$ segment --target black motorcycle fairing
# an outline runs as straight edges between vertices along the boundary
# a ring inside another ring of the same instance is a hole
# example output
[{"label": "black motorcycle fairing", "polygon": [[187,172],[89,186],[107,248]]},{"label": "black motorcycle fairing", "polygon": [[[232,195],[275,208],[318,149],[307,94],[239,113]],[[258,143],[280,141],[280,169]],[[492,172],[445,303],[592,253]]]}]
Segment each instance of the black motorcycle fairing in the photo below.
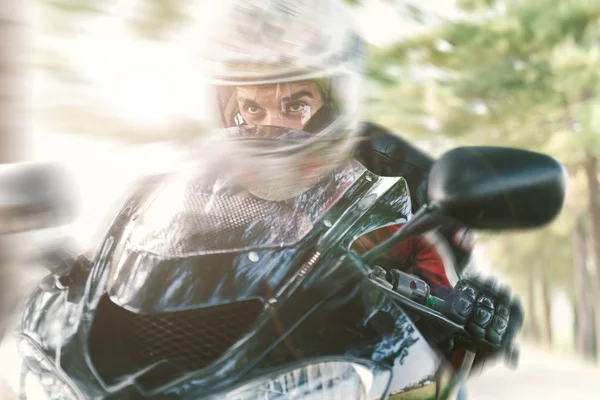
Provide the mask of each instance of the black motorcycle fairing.
[{"label": "black motorcycle fairing", "polygon": [[[77,291],[84,290],[84,295],[77,304],[68,301],[70,286],[61,291],[48,293],[38,287],[34,290],[27,303],[16,334],[17,340],[26,340],[32,342],[54,362],[56,368],[61,369],[87,398],[98,398],[106,395],[94,370],[90,367],[87,349],[87,333],[105,283],[103,276],[116,243],[116,238],[121,236],[145,196],[160,181],[160,177],[154,176],[146,180],[141,181],[112,221],[102,244],[94,257],[93,266],[86,283],[79,282],[75,285],[85,285],[81,288],[76,288]],[[23,363],[22,372],[27,367]]]},{"label": "black motorcycle fairing", "polygon": [[[68,342],[73,333],[77,330],[79,324],[83,322],[81,318],[85,316],[85,300],[97,298],[94,293],[102,284],[101,277],[109,259],[109,254],[114,250],[115,238],[121,235],[128,224],[140,202],[152,187],[161,180],[154,177],[149,180],[140,182],[138,189],[133,192],[131,196],[114,218],[108,229],[102,245],[95,255],[92,269],[89,274],[86,282],[75,284],[84,285],[85,293],[79,304],[68,301],[70,288],[57,292],[46,292],[37,287],[29,298],[19,325],[18,331],[25,333],[28,337],[34,338],[50,355],[54,356],[56,349],[63,343]],[[65,318],[62,325],[56,321],[52,324],[46,319],[61,320],[61,314]],[[55,345],[50,342],[53,338],[57,341]],[[76,288],[77,292],[82,288]],[[63,329],[55,329],[60,326]]]},{"label": "black motorcycle fairing", "polygon": [[[138,398],[142,395],[154,398],[173,398],[188,393],[201,394],[212,388],[221,389],[241,379],[287,338],[311,315],[330,300],[341,296],[346,288],[357,285],[366,275],[365,269],[352,263],[345,257],[350,243],[363,229],[370,230],[389,222],[390,213],[406,221],[406,211],[411,208],[405,181],[395,178],[379,178],[373,174],[365,173],[321,218],[301,241],[294,245],[277,249],[253,249],[228,255],[239,262],[237,268],[249,277],[253,275],[252,267],[261,264],[251,260],[266,260],[270,257],[278,257],[281,262],[297,263],[295,267],[284,268],[286,277],[278,287],[273,283],[273,294],[263,290],[262,296],[249,296],[247,300],[260,298],[262,311],[247,332],[206,368],[190,372],[176,362],[162,362],[146,368],[123,371],[123,375],[107,379],[99,369],[98,351],[91,352],[90,340],[99,333],[94,328],[101,305],[110,301],[106,294],[113,263],[124,251],[132,221],[140,215],[152,191],[148,188],[130,201],[116,219],[99,253],[87,284],[81,305],[76,333],[66,339],[60,347],[60,367],[88,397],[121,398]],[[40,302],[39,308],[33,309],[23,330],[32,334],[36,341],[45,341],[39,336],[52,335],[52,315],[41,317],[47,303]],[[154,293],[155,299],[148,303],[155,312],[136,314],[138,317],[168,315],[157,311],[173,300],[168,310],[175,310],[174,302],[183,299],[182,293],[164,298],[170,301],[160,303],[161,293]],[[191,311],[211,309],[212,305],[193,309],[190,302],[183,310]],[[110,325],[110,318],[104,326],[106,331],[116,330],[121,324]],[[322,352],[317,344],[312,351],[308,346],[306,352]],[[393,359],[394,351],[399,354],[397,349],[388,351],[388,359]],[[235,298],[228,304],[238,304],[240,299]],[[398,200],[395,196],[403,192],[403,199]],[[389,190],[397,201],[391,201]],[[132,313],[114,303],[120,310]],[[150,294],[157,286],[144,292]],[[58,307],[48,309],[54,313]]]},{"label": "black motorcycle fairing", "polygon": [[[317,222],[343,197],[368,188],[358,179],[365,170],[360,164],[355,163],[335,173],[329,182],[286,202],[267,202],[219,185],[218,192],[212,192],[217,183],[201,181],[206,175],[193,176],[190,181],[181,183],[176,176],[173,184],[167,184],[144,205],[140,216],[131,225],[132,234],[121,238],[119,251],[114,254],[108,279],[107,290],[113,302],[132,311],[143,314],[175,311],[208,306],[251,298],[265,298],[264,287],[276,293],[285,283],[285,279],[298,264],[303,255],[295,246],[306,237],[317,234],[322,227]],[[252,201],[250,216],[260,213],[262,217],[255,220],[245,215],[248,208],[236,206],[247,201]],[[173,206],[183,203],[179,208],[167,210],[167,215],[158,215],[161,203]],[[180,186],[179,194],[168,191],[174,186]],[[158,217],[164,222],[160,226],[153,219]],[[294,252],[285,250],[294,246]],[[265,254],[258,254],[265,250],[270,250]],[[165,247],[171,242],[172,248]]]},{"label": "black motorcycle fairing", "polygon": [[67,302],[67,292],[51,293],[47,293],[37,287],[32,294],[29,301],[26,305],[22,320],[18,331],[24,333],[24,338],[29,338],[39,344],[44,349],[48,356],[54,359],[58,357],[57,350],[67,342],[71,340],[77,331],[78,321],[77,317],[80,313],[81,305]]},{"label": "black motorcycle fairing", "polygon": [[[280,306],[292,306],[297,300],[302,302],[293,308],[301,309],[306,299],[324,298],[328,300],[319,307],[299,318],[288,316],[296,314],[285,308],[277,310],[277,302],[274,308],[278,327],[298,326],[292,329],[283,329],[287,335],[283,337],[263,332],[257,337],[271,337],[278,345],[265,355],[247,361],[251,363],[262,359],[248,378],[259,373],[268,367],[296,359],[326,354],[338,354],[350,348],[374,347],[361,355],[380,361],[384,361],[393,364],[396,359],[406,356],[406,346],[410,346],[410,341],[399,340],[409,333],[419,336],[414,328],[403,328],[412,323],[407,319],[397,322],[400,330],[380,341],[379,346],[372,344],[378,340],[374,335],[352,335],[353,343],[339,344],[344,342],[340,336],[340,332],[348,333],[352,326],[364,326],[363,312],[351,313],[355,319],[349,324],[335,319],[336,312],[330,306],[332,302],[338,305],[338,314],[344,314],[344,300],[347,296],[347,288],[363,279],[366,271],[362,265],[356,265],[345,256],[352,241],[362,233],[388,222],[390,215],[397,215],[405,220],[410,206],[406,184],[401,180],[397,184],[382,190],[365,193],[351,204],[345,204],[346,196],[324,219],[328,221],[336,221],[327,232],[319,238],[317,248],[331,249],[327,251],[318,251],[299,272],[299,276],[305,277],[295,294]],[[401,310],[396,306],[396,312],[390,317],[394,326],[394,318],[400,318]],[[321,341],[315,340],[315,327],[319,327],[321,334]],[[439,359],[439,357],[430,351],[429,356]],[[356,275],[355,281],[351,280],[352,270]],[[342,213],[339,218],[333,216],[337,211]],[[365,181],[371,180],[373,176],[367,175]],[[335,288],[343,285],[336,294]],[[305,317],[314,322],[305,322]],[[422,345],[427,347],[426,341],[422,341]],[[303,291],[307,291],[306,295],[300,295]],[[327,327],[333,328],[326,333]]]},{"label": "black motorcycle fairing", "polygon": [[[282,250],[271,250],[261,252],[207,255],[179,259],[164,259],[148,253],[126,252],[123,261],[131,265],[150,265],[154,268],[146,270],[144,274],[121,270],[123,279],[118,279],[119,284],[110,286],[108,293],[112,302],[132,312],[144,315],[167,312],[176,312],[257,298],[264,302],[282,287],[303,254],[297,252]],[[248,259],[255,257],[259,260],[254,262]]]},{"label": "black motorcycle fairing", "polygon": [[[271,315],[267,315],[266,320],[257,320],[255,326],[262,327],[257,331],[249,332],[247,336],[241,339],[236,346],[229,351],[221,358],[226,362],[216,362],[209,368],[203,371],[204,378],[197,381],[194,386],[206,387],[215,387],[219,379],[226,374],[226,369],[231,375],[232,369],[245,368],[261,358],[255,352],[268,347],[279,340],[281,335],[288,330],[287,326],[294,326],[311,308],[318,297],[297,294],[287,301],[276,302],[285,310],[269,309],[269,313],[275,311],[279,317],[277,323],[278,330],[274,330]],[[331,266],[337,261],[325,256],[328,250],[336,244],[335,237],[342,238],[336,235],[330,235],[335,240],[324,242],[315,249],[314,241],[323,236],[323,231],[328,231],[326,223],[319,224],[303,242],[296,246],[275,251],[271,250],[256,251],[232,256],[231,259],[244,260],[237,266],[250,271],[258,268],[259,272],[266,266],[259,261],[268,260],[273,257],[289,261],[297,260],[296,267],[287,271],[293,271],[295,276],[284,279],[285,285],[279,288],[268,285],[259,286],[262,292],[254,292],[263,296],[270,293],[270,299],[284,299],[304,280],[311,266],[316,268],[316,261],[329,266],[328,270],[335,270]],[[379,179],[371,174],[363,176],[335,205],[323,219],[327,221],[335,221],[341,218],[348,223],[335,226],[351,225],[373,206],[373,202],[365,203],[364,198],[380,197],[395,185],[401,187],[400,193],[404,195],[405,201],[394,202],[397,206],[392,212],[406,219],[407,204],[409,205],[408,195],[404,181],[394,178]],[[335,283],[323,286],[321,296],[331,296]],[[378,225],[387,221],[385,214],[378,219],[372,219],[372,224]],[[161,292],[150,290],[145,293],[152,293],[160,300]],[[347,271],[342,274],[345,280],[353,275]],[[350,214],[346,211],[348,207],[358,211]],[[337,248],[342,253],[346,251],[345,245]],[[206,260],[206,256],[196,256],[197,260]],[[280,265],[281,270],[285,271],[288,267]],[[248,260],[252,252],[254,261]],[[197,269],[199,274],[208,272]],[[300,302],[294,306],[294,300]],[[363,276],[366,271],[359,271]],[[318,259],[322,253],[323,260]],[[300,257],[301,254],[305,254],[305,258]],[[356,235],[355,231],[348,234]],[[295,254],[291,258],[288,254]],[[241,283],[246,282],[241,278]],[[309,298],[314,300],[307,302]],[[221,274],[226,272],[222,269]]]},{"label": "black motorcycle fairing", "polygon": [[[401,179],[404,184],[397,184],[378,193],[374,192],[363,197],[358,204],[345,210],[345,218],[340,219],[332,228],[321,240],[323,246],[333,245],[332,241],[339,241],[338,245],[346,251],[350,251],[354,242],[363,235],[376,229],[392,224],[405,223],[409,218],[411,207],[410,194],[405,181]],[[312,280],[317,282],[325,277],[322,275],[315,275]],[[321,272],[326,274],[329,271],[323,270]],[[353,221],[351,225],[346,221]],[[310,280],[307,284],[313,284]],[[370,209],[369,213],[364,211]]]},{"label": "black motorcycle fairing", "polygon": [[[436,378],[446,370],[447,366],[443,356],[432,348],[419,332],[400,306],[381,292],[373,288],[368,279],[361,278],[349,282],[345,288],[338,291],[310,313],[256,364],[238,383],[248,382],[266,375],[282,366],[293,364],[299,360],[336,356],[371,360],[392,368],[394,373],[389,392],[394,394],[425,386],[439,386],[439,390],[445,390],[447,382],[443,383]],[[190,385],[185,391],[188,395],[183,398],[192,400],[208,393]],[[183,387],[179,387],[168,393],[182,393]],[[347,266],[352,263],[348,258],[343,264]],[[418,365],[420,368],[411,368],[407,365]],[[283,314],[282,323],[287,322]]]},{"label": "black motorcycle fairing", "polygon": [[[444,357],[429,344],[416,327],[414,322],[410,319],[400,305],[380,291],[375,290],[371,281],[366,279],[362,282],[360,295],[366,311],[363,324],[371,326],[376,331],[379,338],[371,347],[362,346],[347,353],[363,356],[365,350],[371,351],[369,359],[391,365],[399,373],[394,373],[390,389],[390,395],[406,390],[416,383],[431,382],[436,381],[436,377],[445,367]],[[401,368],[405,365],[418,365],[420,368]]]}]

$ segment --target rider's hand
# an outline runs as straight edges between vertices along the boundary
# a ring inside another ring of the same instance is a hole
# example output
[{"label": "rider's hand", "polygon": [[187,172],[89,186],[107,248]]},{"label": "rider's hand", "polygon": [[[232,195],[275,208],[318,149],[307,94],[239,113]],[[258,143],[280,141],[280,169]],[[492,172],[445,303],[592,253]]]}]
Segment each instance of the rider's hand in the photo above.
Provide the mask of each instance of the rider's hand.
[{"label": "rider's hand", "polygon": [[511,297],[511,293],[509,288],[501,285],[494,279],[469,278],[458,282],[452,292],[450,299],[451,317],[458,322],[464,325],[466,330],[479,343],[495,350],[501,350],[510,348],[523,323],[523,309],[520,299]]}]

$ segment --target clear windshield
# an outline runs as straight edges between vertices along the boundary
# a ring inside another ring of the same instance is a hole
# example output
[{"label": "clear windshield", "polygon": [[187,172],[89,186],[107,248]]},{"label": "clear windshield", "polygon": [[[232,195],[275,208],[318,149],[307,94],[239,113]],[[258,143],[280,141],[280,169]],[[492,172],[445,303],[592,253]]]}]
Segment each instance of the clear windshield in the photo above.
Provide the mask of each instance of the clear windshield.
[{"label": "clear windshield", "polygon": [[294,198],[283,201],[270,201],[254,196],[242,188],[235,186],[226,178],[204,172],[178,175],[164,184],[150,200],[134,223],[128,245],[132,250],[149,253],[166,258],[182,257],[286,246],[299,242],[363,173],[365,168],[353,161],[344,167],[337,169],[312,188]]}]

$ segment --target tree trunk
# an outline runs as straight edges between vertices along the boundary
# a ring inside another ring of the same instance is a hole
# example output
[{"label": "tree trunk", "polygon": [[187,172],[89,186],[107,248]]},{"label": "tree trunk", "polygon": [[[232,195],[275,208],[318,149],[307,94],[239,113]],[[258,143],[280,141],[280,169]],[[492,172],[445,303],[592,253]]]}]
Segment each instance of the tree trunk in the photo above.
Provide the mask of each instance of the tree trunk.
[{"label": "tree trunk", "polygon": [[26,5],[27,1],[19,0],[0,0],[0,164],[21,161],[29,157],[31,146],[31,133],[27,126],[29,122],[27,115],[30,90],[32,86],[27,63],[28,43],[28,22],[25,17],[27,12]]},{"label": "tree trunk", "polygon": [[[597,304],[600,299],[600,186],[598,180],[598,162],[597,157],[590,153],[587,153],[583,164],[586,172],[588,187],[588,211],[590,218],[590,248],[596,272],[596,281],[594,286],[595,290],[595,313],[596,335],[596,349],[600,350],[600,306]],[[597,361],[600,363],[600,356]]]},{"label": "tree trunk", "polygon": [[552,348],[552,340],[553,336],[552,331],[552,320],[551,315],[552,307],[552,301],[550,288],[546,277],[542,277],[541,281],[542,285],[542,300],[544,319],[544,340],[545,344],[548,348]]},{"label": "tree trunk", "polygon": [[575,293],[575,297],[577,320],[576,347],[579,354],[586,357],[593,356],[593,339],[594,332],[592,312],[592,300],[587,283],[589,279],[589,275],[586,266],[587,257],[586,238],[586,231],[584,223],[584,216],[587,214],[582,214],[577,220],[574,232],[572,237],[573,241],[572,245],[574,273]]},{"label": "tree trunk", "polygon": [[[31,147],[31,132],[28,128],[29,119],[27,118],[28,100],[31,84],[28,74],[27,62],[28,22],[28,0],[0,0],[0,164],[11,163],[25,160],[29,158]],[[6,327],[6,319],[11,311],[11,304],[17,295],[13,289],[14,277],[19,265],[18,261],[22,256],[22,248],[19,244],[18,238],[13,238],[9,236],[0,236],[0,339]]]},{"label": "tree trunk", "polygon": [[535,289],[536,277],[532,269],[528,280],[527,301],[527,327],[532,340],[536,341],[540,339],[540,328],[538,322],[535,303],[536,305],[535,293],[536,293]]}]

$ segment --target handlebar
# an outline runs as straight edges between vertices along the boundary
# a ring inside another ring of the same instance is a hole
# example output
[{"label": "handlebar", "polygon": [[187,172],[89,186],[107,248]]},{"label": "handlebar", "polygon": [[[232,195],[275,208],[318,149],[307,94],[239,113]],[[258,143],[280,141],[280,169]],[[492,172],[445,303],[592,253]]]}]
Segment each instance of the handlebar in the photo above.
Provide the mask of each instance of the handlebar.
[{"label": "handlebar", "polygon": [[[391,298],[408,309],[418,312],[422,316],[426,318],[431,318],[454,330],[467,332],[463,326],[453,321],[439,311],[446,302],[442,299],[436,297],[429,294],[429,286],[423,281],[418,278],[408,274],[403,273],[402,287],[389,282],[386,277],[386,271],[379,266],[375,266],[369,276],[371,282],[381,290],[386,292]],[[426,298],[420,292],[425,285],[427,292]],[[418,301],[414,299],[420,299],[425,301]],[[410,280],[408,277],[414,277]]]},{"label": "handlebar", "polygon": [[[396,301],[405,307],[414,311],[418,312],[421,317],[425,318],[429,318],[458,333],[462,336],[469,340],[474,340],[471,335],[464,326],[450,319],[444,312],[450,312],[449,305],[445,300],[431,295],[429,285],[424,281],[417,277],[395,269],[389,280],[387,272],[382,268],[378,266],[374,266],[369,276],[371,282],[383,290]],[[503,353],[505,363],[511,368],[515,368],[518,363],[519,353],[519,349],[517,346],[506,349]]]}]

